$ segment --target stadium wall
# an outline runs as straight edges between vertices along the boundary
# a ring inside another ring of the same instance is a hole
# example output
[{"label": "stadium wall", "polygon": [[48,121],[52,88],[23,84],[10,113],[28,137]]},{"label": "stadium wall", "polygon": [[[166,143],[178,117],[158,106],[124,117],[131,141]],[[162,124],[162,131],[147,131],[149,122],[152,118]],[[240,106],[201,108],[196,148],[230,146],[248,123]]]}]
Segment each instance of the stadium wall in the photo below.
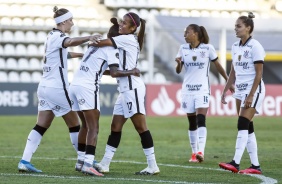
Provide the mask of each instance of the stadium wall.
[{"label": "stadium wall", "polygon": [[[0,115],[37,115],[37,96],[36,92],[38,84],[30,83],[0,83]],[[165,85],[149,84],[147,86],[146,104],[147,116],[186,116],[181,109],[181,83],[169,84]],[[211,85],[211,91],[210,106],[208,114],[210,116],[236,116],[236,108],[235,101],[230,92],[226,98],[228,105],[223,105],[220,100],[221,94],[223,87],[222,85]],[[263,116],[282,116],[282,85],[266,85],[266,95],[261,110]],[[101,115],[112,115],[112,113],[115,101],[117,99],[118,93],[116,85],[107,85],[105,84],[100,86],[100,95]]]}]

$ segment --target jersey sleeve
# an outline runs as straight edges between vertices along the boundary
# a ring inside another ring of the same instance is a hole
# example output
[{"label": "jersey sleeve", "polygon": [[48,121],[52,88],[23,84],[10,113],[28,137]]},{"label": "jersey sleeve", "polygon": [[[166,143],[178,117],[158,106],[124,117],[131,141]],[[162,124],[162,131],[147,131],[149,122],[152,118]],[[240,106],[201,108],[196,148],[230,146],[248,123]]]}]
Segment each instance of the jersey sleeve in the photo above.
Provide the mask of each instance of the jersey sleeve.
[{"label": "jersey sleeve", "polygon": [[118,67],[119,65],[119,50],[112,47],[108,47],[106,54],[106,60],[109,66],[113,65]]},{"label": "jersey sleeve", "polygon": [[67,48],[65,47],[64,46],[64,41],[68,38],[70,38],[63,33],[59,32],[55,32],[52,38],[53,38],[52,43],[53,46],[59,48]]},{"label": "jersey sleeve", "polygon": [[212,62],[218,59],[218,57],[214,47],[212,47],[214,46],[209,44],[209,58]]},{"label": "jersey sleeve", "polygon": [[258,42],[257,42],[252,49],[253,62],[255,63],[259,63],[258,62],[260,63],[263,62],[266,54],[265,55],[265,51],[261,44]]},{"label": "jersey sleeve", "polygon": [[113,44],[114,48],[118,48],[125,49],[123,48],[127,47],[127,45],[131,44],[131,42],[128,35],[121,35],[114,37],[110,38]]},{"label": "jersey sleeve", "polygon": [[183,62],[183,58],[182,49],[182,44],[179,49],[177,55],[176,53],[176,58],[181,57],[181,61]]}]

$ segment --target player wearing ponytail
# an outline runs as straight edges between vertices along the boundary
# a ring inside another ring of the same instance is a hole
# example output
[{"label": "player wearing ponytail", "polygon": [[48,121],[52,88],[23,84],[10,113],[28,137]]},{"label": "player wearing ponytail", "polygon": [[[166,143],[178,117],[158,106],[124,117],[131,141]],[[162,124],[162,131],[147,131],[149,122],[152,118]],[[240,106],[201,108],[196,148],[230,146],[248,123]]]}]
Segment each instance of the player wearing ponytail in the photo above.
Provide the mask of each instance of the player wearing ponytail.
[{"label": "player wearing ponytail", "polygon": [[[237,125],[238,131],[236,142],[236,147],[235,154],[232,161],[227,163],[220,163],[219,166],[224,169],[237,173],[238,172],[244,174],[261,174],[262,172],[258,159],[256,137],[254,131],[254,124],[253,120],[255,113],[259,114],[263,100],[265,96],[265,86],[262,77],[265,52],[261,44],[251,36],[254,28],[253,18],[256,17],[251,12],[246,16],[240,16],[235,23],[235,30],[236,36],[241,39],[232,45],[232,63],[229,78],[223,91],[221,99],[222,103],[226,104],[225,98],[227,89],[235,82],[235,92],[233,96],[236,100],[238,119]],[[244,170],[240,170],[239,165],[245,149],[246,147],[251,161],[251,166]]]},{"label": "player wearing ponytail", "polygon": [[[148,131],[145,115],[146,115],[145,106],[145,97],[146,89],[143,80],[139,77],[132,75],[124,77],[117,77],[119,88],[119,95],[114,107],[111,130],[106,147],[106,150],[103,159],[96,166],[97,169],[102,172],[109,172],[109,167],[114,154],[118,147],[120,142],[122,130],[124,124],[129,117],[133,123],[135,128],[139,135],[141,140],[143,150],[146,157],[148,166],[144,169],[135,173],[138,175],[153,175],[161,173],[156,163],[153,139],[149,130]],[[139,54],[143,46],[143,43],[145,31],[145,21],[136,14],[131,11],[123,16],[123,18],[119,24],[119,31],[120,35],[106,40],[97,40],[92,44],[99,47],[106,46],[112,46],[119,49],[119,65],[118,69],[125,71],[134,69],[137,65]],[[138,27],[140,27],[139,32],[135,34]]]}]

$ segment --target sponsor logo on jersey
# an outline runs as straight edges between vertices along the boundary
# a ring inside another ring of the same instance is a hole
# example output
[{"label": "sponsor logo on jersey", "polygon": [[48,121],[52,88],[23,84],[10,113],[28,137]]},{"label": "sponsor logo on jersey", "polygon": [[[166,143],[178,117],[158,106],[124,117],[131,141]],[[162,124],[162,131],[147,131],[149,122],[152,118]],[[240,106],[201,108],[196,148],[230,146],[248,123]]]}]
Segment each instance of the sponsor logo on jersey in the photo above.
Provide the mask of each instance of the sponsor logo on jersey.
[{"label": "sponsor logo on jersey", "polygon": [[43,67],[43,72],[50,72],[51,71],[51,67]]},{"label": "sponsor logo on jersey", "polygon": [[249,69],[248,62],[235,62],[235,66],[240,66],[244,68],[242,69]]},{"label": "sponsor logo on jersey", "polygon": [[117,53],[115,54],[116,58],[120,59],[119,58],[119,53]]},{"label": "sponsor logo on jersey", "polygon": [[186,87],[188,91],[199,91],[202,86],[202,84],[197,84],[193,85],[187,84]]},{"label": "sponsor logo on jersey", "polygon": [[89,70],[89,68],[85,66],[82,65],[80,68],[80,70],[85,71],[83,72],[88,72]]},{"label": "sponsor logo on jersey", "polygon": [[204,68],[204,64],[206,63],[202,63],[196,62],[198,63],[185,63],[185,64],[187,67],[196,66],[199,68],[197,69],[203,69]]},{"label": "sponsor logo on jersey", "polygon": [[243,91],[247,89],[248,85],[247,83],[243,83],[241,84],[237,84],[236,87],[238,90],[239,91]]},{"label": "sponsor logo on jersey", "polygon": [[82,105],[85,103],[85,99],[79,99],[78,102],[81,106]]}]

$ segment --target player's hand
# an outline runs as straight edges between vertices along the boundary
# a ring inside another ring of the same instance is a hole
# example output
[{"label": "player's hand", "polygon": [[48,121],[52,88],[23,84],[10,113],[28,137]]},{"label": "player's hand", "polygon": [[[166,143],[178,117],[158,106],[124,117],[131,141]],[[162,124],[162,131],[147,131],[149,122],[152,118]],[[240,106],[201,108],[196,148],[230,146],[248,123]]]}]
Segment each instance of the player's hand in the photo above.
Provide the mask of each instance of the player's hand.
[{"label": "player's hand", "polygon": [[140,77],[140,73],[141,73],[139,69],[138,68],[134,68],[133,71],[133,75],[139,77]]},{"label": "player's hand", "polygon": [[221,96],[221,101],[223,104],[227,104],[226,99],[225,101],[226,96],[226,92],[223,92]]},{"label": "player's hand", "polygon": [[93,44],[98,44],[102,38],[102,35],[98,34],[97,34],[90,36],[89,43],[90,44],[95,43]]},{"label": "player's hand", "polygon": [[233,94],[235,92],[235,88],[234,85],[231,85],[231,88],[230,86],[229,91]]},{"label": "player's hand", "polygon": [[245,100],[244,103],[244,107],[247,109],[251,107],[253,100],[253,96],[249,95],[248,95]]},{"label": "player's hand", "polygon": [[177,64],[181,64],[182,60],[181,62],[181,57],[177,57],[176,59],[175,57],[175,62],[176,60]]}]

